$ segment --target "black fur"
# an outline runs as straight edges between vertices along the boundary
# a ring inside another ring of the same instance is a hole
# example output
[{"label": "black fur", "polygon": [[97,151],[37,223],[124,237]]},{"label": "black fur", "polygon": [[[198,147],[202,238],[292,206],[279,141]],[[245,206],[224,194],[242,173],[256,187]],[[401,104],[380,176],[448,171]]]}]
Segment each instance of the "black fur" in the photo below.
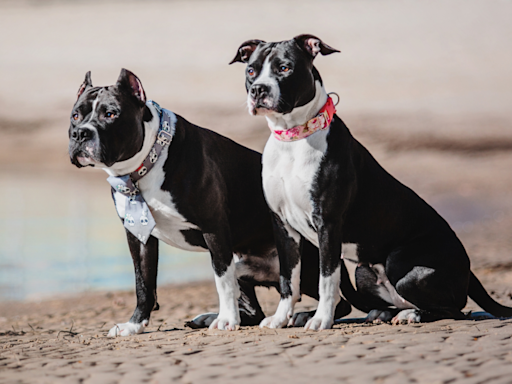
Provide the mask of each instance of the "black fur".
[{"label": "black fur", "polygon": [[[471,272],[469,259],[463,246],[446,221],[430,206],[415,193],[386,172],[371,155],[352,135],[341,119],[335,114],[327,138],[327,149],[312,184],[310,195],[313,206],[313,227],[317,231],[320,247],[320,271],[325,276],[331,274],[339,264],[342,243],[357,243],[359,261],[363,264],[383,264],[390,282],[401,296],[418,307],[423,322],[443,318],[463,318],[461,310],[465,306],[468,294],[484,309],[497,316],[512,316],[512,308],[501,306],[492,299]],[[313,65],[314,53],[328,54],[336,51],[329,47],[324,49],[322,41],[310,35],[301,35],[291,40],[276,43],[242,44],[247,65],[246,86],[257,107],[284,114],[311,101],[315,95],[315,81],[321,79]],[[356,276],[358,292],[349,283],[345,266],[342,261],[342,291],[353,305],[366,311],[376,308],[384,309],[390,306],[376,295],[376,278],[371,269],[359,268]],[[295,265],[296,253],[278,244],[288,239],[282,223],[277,222],[275,233],[280,254],[282,287],[289,286],[289,264]],[[270,60],[273,80],[278,83],[280,99],[272,99],[272,92],[256,79],[265,61]],[[309,38],[313,40],[316,46],[303,47]],[[289,69],[283,73],[279,70],[281,65]],[[256,84],[259,91],[252,92]]]},{"label": "black fur", "polygon": [[[199,229],[183,230],[182,235],[188,244],[210,250],[212,258],[212,265],[217,276],[222,276],[231,262],[235,252],[243,261],[249,256],[263,262],[259,263],[246,259],[253,269],[262,266],[258,272],[266,273],[264,266],[277,257],[269,209],[264,199],[261,180],[261,155],[209,130],[194,125],[177,115],[175,135],[168,151],[168,157],[163,167],[165,175],[159,188],[170,193],[177,210],[187,221],[196,225]],[[104,167],[133,157],[141,150],[144,140],[144,122],[151,121],[152,115],[145,103],[145,94],[139,79],[131,72],[122,69],[117,84],[107,87],[93,87],[88,72],[84,84],[80,87],[77,100],[71,114],[69,153],[72,163],[81,168],[80,157],[92,158],[94,164]],[[152,235],[145,246],[127,231],[127,237],[135,268],[137,305],[130,321],[138,323],[149,319],[151,311],[157,308],[156,283],[158,259],[158,240]],[[255,285],[277,286],[279,281],[257,281],[243,275],[239,280],[241,294],[239,305],[242,325],[256,325],[265,317],[254,293]],[[202,320],[191,325],[195,327],[208,326],[213,316],[205,316]],[[313,247],[302,257],[313,260],[318,259],[317,250]],[[345,302],[341,302],[342,312],[347,314],[351,307]],[[314,292],[316,288],[305,284],[305,292]],[[97,106],[93,115],[92,106],[96,99]],[[94,147],[93,154],[86,149]],[[109,117],[107,113],[113,113],[115,117]]]},{"label": "black fur", "polygon": [[[230,64],[236,62],[243,62],[247,63],[246,74],[246,88],[249,92],[254,81],[260,73],[263,67],[265,60],[270,60],[276,78],[280,86],[281,96],[273,107],[276,112],[283,113],[289,113],[295,108],[306,104],[315,96],[315,91],[314,80],[321,80],[318,71],[313,67],[312,60],[304,60],[305,49],[299,45],[300,42],[293,40],[276,43],[268,43],[258,40],[252,40],[242,44],[238,50],[245,52],[245,60],[239,59],[239,53]],[[256,107],[265,106],[261,102],[268,90],[264,90],[256,100]],[[302,83],[297,83],[294,79],[298,78],[304,79]],[[288,69],[286,72],[280,70],[282,65]],[[248,74],[251,68],[254,72],[253,76]]]}]

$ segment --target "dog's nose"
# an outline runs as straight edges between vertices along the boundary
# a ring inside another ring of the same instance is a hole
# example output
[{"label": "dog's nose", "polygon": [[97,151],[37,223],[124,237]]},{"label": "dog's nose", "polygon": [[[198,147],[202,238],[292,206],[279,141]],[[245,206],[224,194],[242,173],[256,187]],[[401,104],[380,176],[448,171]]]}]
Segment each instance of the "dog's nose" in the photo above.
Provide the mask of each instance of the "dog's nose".
[{"label": "dog's nose", "polygon": [[88,140],[92,138],[92,130],[91,130],[87,128],[78,128],[73,130],[71,134],[71,138],[80,143]]},{"label": "dog's nose", "polygon": [[263,96],[268,95],[269,91],[269,89],[267,85],[263,84],[256,84],[252,86],[250,90],[250,95],[255,99],[265,97]]}]

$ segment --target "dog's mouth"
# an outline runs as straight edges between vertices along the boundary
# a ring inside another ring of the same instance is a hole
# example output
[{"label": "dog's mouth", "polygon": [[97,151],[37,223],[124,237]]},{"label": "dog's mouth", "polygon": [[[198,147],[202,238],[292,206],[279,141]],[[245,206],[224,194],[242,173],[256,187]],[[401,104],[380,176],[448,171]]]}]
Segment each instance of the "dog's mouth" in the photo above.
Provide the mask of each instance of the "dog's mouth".
[{"label": "dog's mouth", "polygon": [[95,162],[87,153],[82,153],[81,155],[76,157],[76,158],[78,162],[81,166],[94,166]]},{"label": "dog's mouth", "polygon": [[89,166],[95,167],[94,166],[102,163],[96,159],[94,148],[90,146],[86,145],[82,148],[80,147],[70,150],[70,157],[71,163],[79,168]]},{"label": "dog's mouth", "polygon": [[272,112],[278,112],[277,108],[274,102],[271,98],[267,97],[260,99],[256,99],[256,100],[249,96],[247,102],[248,110],[251,115],[264,115],[268,114]]}]

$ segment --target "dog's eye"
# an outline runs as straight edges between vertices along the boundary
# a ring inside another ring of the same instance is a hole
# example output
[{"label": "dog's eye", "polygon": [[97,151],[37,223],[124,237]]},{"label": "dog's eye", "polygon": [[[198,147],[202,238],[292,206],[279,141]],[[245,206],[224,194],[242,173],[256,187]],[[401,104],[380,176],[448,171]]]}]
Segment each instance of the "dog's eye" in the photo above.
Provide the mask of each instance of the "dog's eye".
[{"label": "dog's eye", "polygon": [[287,67],[283,65],[280,67],[280,72],[287,72],[289,71],[289,67]]},{"label": "dog's eye", "polygon": [[110,118],[114,118],[116,116],[115,113],[111,112],[107,112],[105,115],[105,117]]},{"label": "dog's eye", "polygon": [[248,68],[247,72],[249,75],[250,76],[254,76],[255,72],[253,68]]},{"label": "dog's eye", "polygon": [[79,115],[78,113],[74,113],[72,116],[73,120],[75,120],[75,121],[79,119]]}]

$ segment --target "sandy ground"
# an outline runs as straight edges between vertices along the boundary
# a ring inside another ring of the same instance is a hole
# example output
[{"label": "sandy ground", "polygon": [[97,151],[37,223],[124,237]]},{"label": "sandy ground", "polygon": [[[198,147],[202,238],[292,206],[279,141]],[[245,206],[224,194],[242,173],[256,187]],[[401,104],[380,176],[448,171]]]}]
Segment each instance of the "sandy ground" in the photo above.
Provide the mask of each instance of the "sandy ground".
[{"label": "sandy ground", "polygon": [[[210,282],[170,286],[159,290],[160,311],[155,312],[145,334],[123,338],[107,338],[106,334],[115,321],[128,318],[135,302],[133,293],[100,293],[38,303],[0,305],[1,313],[10,313],[9,318],[0,318],[0,383],[159,383],[238,382],[251,383],[270,382],[425,383],[511,383],[512,353],[510,346],[512,335],[512,320],[451,321],[447,320],[426,324],[395,326],[387,325],[341,324],[328,331],[314,332],[296,328],[273,330],[245,327],[235,332],[192,330],[184,327],[184,321],[201,312],[215,310],[217,303],[215,288]],[[263,288],[259,293],[265,311],[274,310],[278,295]],[[312,300],[304,299],[298,309],[309,309],[315,306]],[[500,291],[500,300],[511,305],[512,301]],[[355,311],[350,317],[361,315]]]},{"label": "sandy ground", "polygon": [[[66,156],[68,119],[74,97],[86,71],[91,69],[94,84],[113,84],[122,66],[132,70],[141,77],[149,97],[196,123],[213,129],[255,149],[262,149],[268,135],[264,120],[248,116],[244,108],[243,66],[226,66],[241,41],[253,38],[272,40],[287,39],[299,33],[315,33],[343,53],[316,60],[328,90],[340,93],[338,113],[383,166],[447,217],[469,252],[473,268],[495,299],[512,306],[512,71],[512,52],[510,48],[512,2],[503,1],[361,1],[269,2],[223,1],[134,2],[0,1],[0,173],[28,181],[31,174],[45,175],[45,182],[58,185],[77,175]],[[155,312],[145,335],[109,340],[105,335],[114,322],[127,321],[136,302],[133,292],[101,292],[45,301],[0,303],[0,383],[43,383],[184,382],[322,382],[512,383],[511,320],[447,321],[407,326],[340,324],[330,331],[306,332],[301,329],[263,330],[253,327],[230,333],[185,329],[184,322],[199,313],[217,310],[217,294],[211,282],[161,287],[159,291],[160,312]],[[79,198],[110,200],[103,192],[104,174],[94,170],[83,170],[88,192]],[[258,293],[266,313],[274,312],[278,298],[275,292],[262,290]],[[314,308],[315,302],[304,299],[299,308]],[[466,310],[479,310],[471,301]],[[364,314],[353,312],[349,317],[360,318]]]}]

